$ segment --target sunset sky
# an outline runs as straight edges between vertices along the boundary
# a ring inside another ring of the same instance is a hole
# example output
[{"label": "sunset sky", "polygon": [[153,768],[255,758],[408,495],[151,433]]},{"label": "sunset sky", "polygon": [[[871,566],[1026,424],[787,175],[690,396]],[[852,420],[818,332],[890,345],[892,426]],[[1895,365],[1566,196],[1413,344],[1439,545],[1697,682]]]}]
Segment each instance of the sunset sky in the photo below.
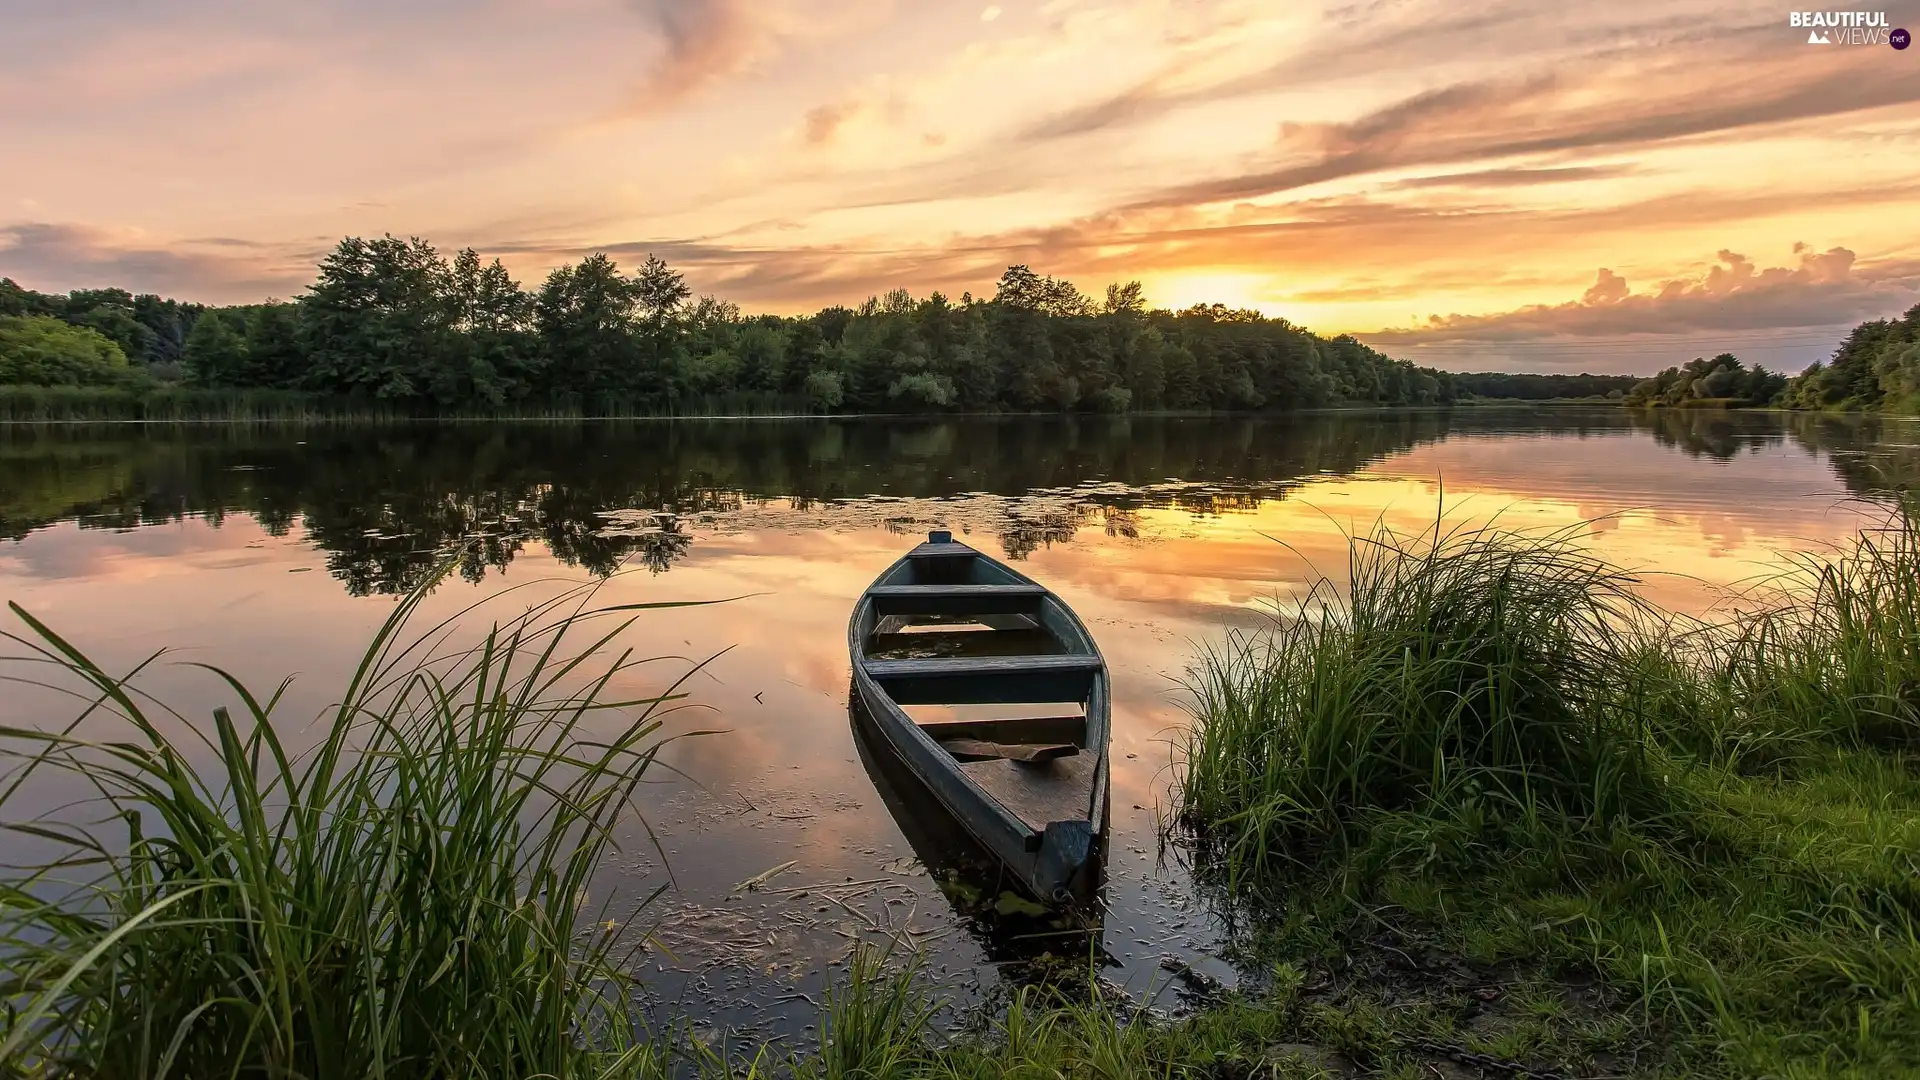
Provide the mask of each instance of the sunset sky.
[{"label": "sunset sky", "polygon": [[[1710,0],[1566,5],[1514,0],[1361,0],[1336,4],[1178,0],[912,0],[0,0],[0,274],[41,290],[113,285],[217,303],[296,295],[340,236],[397,233],[500,256],[525,283],[594,249],[634,265],[651,252],[748,310],[800,312],[898,287],[986,295],[1003,267],[1023,262],[1089,289],[1137,277],[1156,307],[1215,301],[1255,308],[1439,367],[1643,372],[1721,348],[1789,370],[1825,355],[1848,326],[1920,303],[1920,48],[1808,43],[1783,6]],[[1920,4],[1887,9],[1890,26],[1920,28]]]}]

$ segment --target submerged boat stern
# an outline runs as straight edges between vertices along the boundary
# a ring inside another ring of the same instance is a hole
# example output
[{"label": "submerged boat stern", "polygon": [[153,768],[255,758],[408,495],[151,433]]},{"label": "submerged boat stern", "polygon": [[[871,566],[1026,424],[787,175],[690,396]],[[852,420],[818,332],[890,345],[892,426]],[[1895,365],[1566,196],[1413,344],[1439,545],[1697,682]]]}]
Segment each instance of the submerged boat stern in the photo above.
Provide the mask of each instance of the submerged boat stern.
[{"label": "submerged boat stern", "polygon": [[1066,820],[1049,823],[1042,834],[1040,848],[1033,865],[1032,884],[1045,898],[1057,903],[1068,903],[1076,897],[1086,880],[1095,854],[1095,835],[1093,823],[1087,820]]}]

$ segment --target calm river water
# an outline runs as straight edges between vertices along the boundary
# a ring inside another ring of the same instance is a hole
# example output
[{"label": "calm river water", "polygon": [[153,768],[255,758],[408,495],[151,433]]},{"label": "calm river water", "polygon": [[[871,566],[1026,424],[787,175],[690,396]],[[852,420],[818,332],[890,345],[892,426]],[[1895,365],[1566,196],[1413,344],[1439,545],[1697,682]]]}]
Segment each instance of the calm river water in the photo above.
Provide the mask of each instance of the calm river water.
[{"label": "calm river water", "polygon": [[[629,636],[639,655],[677,656],[635,674],[636,688],[663,685],[692,661],[720,654],[689,685],[700,710],[676,715],[678,729],[725,729],[672,746],[671,765],[641,796],[665,860],[635,823],[598,886],[617,910],[671,884],[635,922],[656,937],[639,955],[654,1005],[708,1022],[804,1040],[823,985],[855,939],[891,937],[917,945],[958,1008],[992,995],[1047,954],[1104,955],[1110,982],[1170,1001],[1165,955],[1232,981],[1225,936],[1158,835],[1171,742],[1185,723],[1177,683],[1195,647],[1346,564],[1344,535],[1381,519],[1410,532],[1432,523],[1443,495],[1451,518],[1582,528],[1605,556],[1648,571],[1647,589],[1669,607],[1703,611],[1725,586],[1761,576],[1785,554],[1843,540],[1860,522],[1849,496],[1920,477],[1920,423],[1750,414],[1641,416],[1619,409],[1460,409],[1438,412],[1192,419],[823,420],[276,428],[0,428],[0,592],[114,667],[167,647],[173,659],[219,663],[260,688],[296,676],[279,712],[293,741],[334,696],[392,601],[456,549],[472,555],[426,606],[439,617],[513,584],[535,583],[501,603],[609,574],[602,601],[737,600],[645,614]],[[1023,913],[849,729],[845,618],[866,583],[930,527],[947,527],[1058,591],[1091,627],[1114,673],[1113,814],[1102,926],[1092,934]],[[163,663],[142,684],[192,717],[223,700],[204,673]],[[0,694],[0,721],[63,721],[68,706],[30,693]],[[790,862],[756,890],[741,883]]]}]

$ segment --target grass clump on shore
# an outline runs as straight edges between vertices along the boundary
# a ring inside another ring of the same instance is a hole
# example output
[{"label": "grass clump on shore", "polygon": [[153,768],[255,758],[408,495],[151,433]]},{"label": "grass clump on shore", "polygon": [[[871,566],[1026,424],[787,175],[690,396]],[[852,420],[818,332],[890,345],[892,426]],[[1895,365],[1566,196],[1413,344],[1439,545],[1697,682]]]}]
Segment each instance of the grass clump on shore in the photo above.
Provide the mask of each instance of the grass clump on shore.
[{"label": "grass clump on shore", "polygon": [[1222,863],[1235,875],[1266,876],[1294,846],[1337,839],[1352,814],[1368,808],[1606,821],[1659,803],[1659,785],[1650,777],[1636,696],[1645,683],[1637,633],[1648,615],[1630,576],[1578,551],[1569,534],[1518,535],[1487,528],[1448,528],[1442,521],[1423,537],[1403,537],[1384,530],[1352,542],[1350,597],[1345,603],[1323,584],[1312,590],[1298,615],[1265,634],[1237,635],[1199,666],[1197,724],[1185,749],[1180,814],[1224,846]]},{"label": "grass clump on shore", "polygon": [[1743,714],[1751,727],[1766,730],[1796,730],[1853,745],[1920,750],[1920,523],[1920,496],[1910,495],[1894,505],[1886,523],[1864,531],[1849,548],[1831,557],[1801,556],[1769,593],[1768,600],[1734,623],[1722,651],[1720,701]]},{"label": "grass clump on shore", "polygon": [[1202,656],[1194,683],[1195,720],[1176,775],[1177,810],[1215,877],[1253,916],[1286,914],[1267,930],[1269,948],[1344,953],[1380,940],[1396,951],[1437,948],[1481,966],[1529,965],[1573,978],[1597,977],[1620,993],[1640,1037],[1664,1044],[1672,1068],[1687,1075],[1894,1076],[1920,1062],[1920,775],[1912,755],[1920,708],[1920,516],[1908,499],[1848,548],[1806,561],[1718,624],[1691,623],[1655,612],[1636,596],[1632,577],[1583,553],[1568,537],[1484,528],[1355,538],[1351,593],[1343,600],[1320,587],[1300,615]]},{"label": "grass clump on shore", "polygon": [[620,922],[604,909],[585,935],[587,886],[635,787],[653,763],[672,692],[639,700],[611,700],[610,682],[640,661],[610,650],[630,617],[624,608],[583,611],[578,597],[550,601],[496,629],[473,649],[441,651],[449,623],[410,639],[403,629],[427,590],[406,597],[380,631],[309,751],[290,753],[273,713],[280,693],[259,697],[217,669],[236,703],[204,722],[167,711],[18,608],[17,663],[83,702],[64,730],[0,729],[0,748],[12,766],[0,788],[0,811],[34,788],[58,787],[67,804],[51,815],[7,816],[16,841],[43,844],[44,858],[0,888],[0,1000],[7,1012],[0,1067],[7,1075],[159,1077],[619,1077],[653,1075],[660,1064],[635,1022],[614,947]]}]

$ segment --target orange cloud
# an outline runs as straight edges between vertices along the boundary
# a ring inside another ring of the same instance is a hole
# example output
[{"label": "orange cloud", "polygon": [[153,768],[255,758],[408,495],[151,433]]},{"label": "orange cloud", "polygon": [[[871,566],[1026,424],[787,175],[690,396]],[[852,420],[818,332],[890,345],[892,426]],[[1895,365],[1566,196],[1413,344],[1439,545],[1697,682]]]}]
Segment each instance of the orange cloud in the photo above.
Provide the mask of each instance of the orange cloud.
[{"label": "orange cloud", "polygon": [[841,102],[821,105],[809,110],[805,117],[804,139],[810,145],[821,145],[831,142],[841,126],[858,111],[858,106],[852,103]]},{"label": "orange cloud", "polygon": [[1810,327],[1817,342],[1794,351],[1816,352],[1830,348],[1848,325],[1898,312],[1920,301],[1920,261],[1900,261],[1859,268],[1854,251],[1838,246],[1822,253],[1796,243],[1797,266],[1758,268],[1747,256],[1722,248],[1715,263],[1697,277],[1668,279],[1645,292],[1634,293],[1625,279],[1606,267],[1579,300],[1552,305],[1536,304],[1497,314],[1430,316],[1425,324],[1366,335],[1371,344],[1413,355],[1445,356],[1461,346],[1508,345],[1536,353],[1533,367],[1550,366],[1555,343],[1632,335],[1683,335],[1689,346],[1708,352],[1794,344],[1808,335],[1792,333]]}]

